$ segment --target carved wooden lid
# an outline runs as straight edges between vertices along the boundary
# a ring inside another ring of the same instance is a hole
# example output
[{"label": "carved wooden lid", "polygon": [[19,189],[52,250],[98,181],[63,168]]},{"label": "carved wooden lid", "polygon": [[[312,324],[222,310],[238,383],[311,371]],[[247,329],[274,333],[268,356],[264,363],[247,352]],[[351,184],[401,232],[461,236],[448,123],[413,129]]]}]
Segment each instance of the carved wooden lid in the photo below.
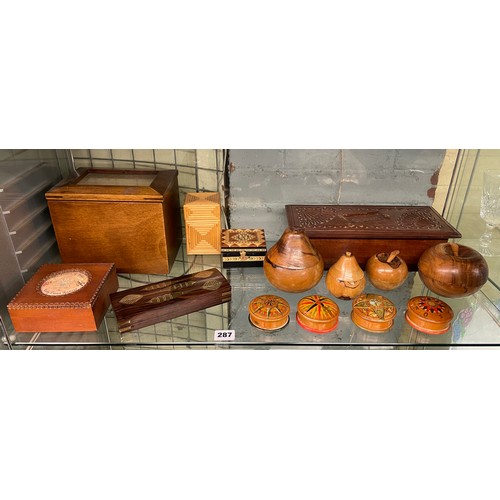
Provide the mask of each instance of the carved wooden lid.
[{"label": "carved wooden lid", "polygon": [[221,250],[223,251],[227,250],[254,249],[265,251],[266,249],[266,243],[265,234],[263,229],[222,229],[221,234]]},{"label": "carved wooden lid", "polygon": [[443,301],[435,297],[427,296],[418,296],[411,298],[408,302],[408,308],[405,315],[407,322],[413,327],[422,332],[432,334],[439,334],[444,333],[449,330],[454,314],[450,306]]},{"label": "carved wooden lid", "polygon": [[356,205],[286,205],[288,224],[292,227],[303,228],[309,237],[361,238],[438,239],[458,238],[462,235],[442,217],[436,210],[429,206]]}]

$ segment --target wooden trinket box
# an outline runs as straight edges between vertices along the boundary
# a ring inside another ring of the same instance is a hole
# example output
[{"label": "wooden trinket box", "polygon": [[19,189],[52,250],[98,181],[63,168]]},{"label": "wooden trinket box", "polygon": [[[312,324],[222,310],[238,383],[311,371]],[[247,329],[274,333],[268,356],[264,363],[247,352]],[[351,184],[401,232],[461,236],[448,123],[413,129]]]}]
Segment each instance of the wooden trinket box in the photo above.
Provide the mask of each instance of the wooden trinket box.
[{"label": "wooden trinket box", "polygon": [[290,307],[288,302],[284,298],[270,294],[266,294],[258,296],[251,300],[248,306],[249,316],[249,320],[252,325],[262,330],[269,331],[275,331],[285,327],[289,322]]},{"label": "wooden trinket box", "polygon": [[296,322],[303,328],[314,333],[323,334],[327,333],[335,329],[338,325],[340,310],[337,304],[332,300],[325,296],[315,294],[304,297],[297,303]]},{"label": "wooden trinket box", "polygon": [[66,263],[81,262],[114,262],[118,272],[149,274],[167,274],[172,267],[182,239],[177,171],[84,169],[79,169],[77,177],[62,181],[45,194],[47,200],[62,260]]},{"label": "wooden trinket box", "polygon": [[183,209],[184,209],[184,218],[186,233],[186,246],[187,254],[191,255],[196,254],[221,254],[221,246],[220,195],[216,192],[200,192],[198,193],[188,193],[185,198]]},{"label": "wooden trinket box", "polygon": [[382,333],[390,329],[394,323],[394,318],[397,314],[397,310],[394,304],[386,297],[376,294],[362,294],[353,301],[351,314],[351,318],[354,324],[366,331]]},{"label": "wooden trinket box", "polygon": [[446,242],[450,238],[460,238],[461,234],[430,206],[354,205],[286,205],[287,220],[290,227],[303,229],[323,258],[326,270],[346,252],[352,252],[363,270],[370,256],[383,252],[389,253],[396,248],[400,250],[400,257],[404,259],[410,271],[416,271],[419,258],[426,249],[440,242]]},{"label": "wooden trinket box", "polygon": [[231,289],[228,281],[217,269],[212,268],[207,270],[162,281],[148,285],[141,286],[118,292],[111,295],[111,303],[116,316],[120,333],[141,328],[227,302],[231,300]]},{"label": "wooden trinket box", "polygon": [[450,306],[443,301],[435,297],[427,296],[417,296],[412,298],[408,302],[405,317],[406,321],[415,329],[424,333],[431,334],[442,334],[447,332],[450,328],[454,313]]},{"label": "wooden trinket box", "polygon": [[86,264],[44,264],[25,285],[7,306],[15,330],[19,332],[84,332],[97,330],[110,304],[110,294],[118,290],[118,281],[114,264],[107,263]]},{"label": "wooden trinket box", "polygon": [[262,267],[267,250],[264,229],[223,229],[221,236],[221,248],[223,268],[242,267]]}]

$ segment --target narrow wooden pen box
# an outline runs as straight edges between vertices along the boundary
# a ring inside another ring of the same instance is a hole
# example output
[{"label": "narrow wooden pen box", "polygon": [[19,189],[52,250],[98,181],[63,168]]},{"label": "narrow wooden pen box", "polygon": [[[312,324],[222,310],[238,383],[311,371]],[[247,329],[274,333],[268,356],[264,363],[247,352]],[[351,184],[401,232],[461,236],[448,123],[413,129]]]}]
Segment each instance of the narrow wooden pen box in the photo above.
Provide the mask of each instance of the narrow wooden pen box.
[{"label": "narrow wooden pen box", "polygon": [[110,294],[118,290],[118,283],[115,266],[111,263],[89,263],[81,264],[46,264],[41,267],[10,302],[7,307],[15,330],[19,332],[84,332],[97,330],[110,304]]},{"label": "narrow wooden pen box", "polygon": [[173,170],[156,171],[151,170],[84,169],[79,169],[77,177],[62,181],[45,194],[47,200],[62,261],[66,263],[81,262],[114,262],[118,272],[149,274],[167,274],[172,267],[182,239],[177,171]]},{"label": "narrow wooden pen box", "polygon": [[223,268],[244,267],[262,267],[267,250],[266,243],[265,234],[263,229],[223,229],[221,235],[221,248]]},{"label": "narrow wooden pen box", "polygon": [[111,301],[117,320],[119,332],[122,333],[141,328],[227,302],[231,300],[231,287],[225,277],[215,268],[158,282],[150,285],[141,286],[118,292],[111,295]]},{"label": "narrow wooden pen box", "polygon": [[461,234],[430,206],[351,205],[286,205],[286,212],[289,226],[302,229],[322,256],[326,270],[347,251],[353,254],[362,268],[372,255],[382,252],[389,253],[394,250],[400,250],[399,256],[405,261],[410,271],[416,271],[419,258],[426,249],[438,243],[446,242],[450,238],[460,238]]}]

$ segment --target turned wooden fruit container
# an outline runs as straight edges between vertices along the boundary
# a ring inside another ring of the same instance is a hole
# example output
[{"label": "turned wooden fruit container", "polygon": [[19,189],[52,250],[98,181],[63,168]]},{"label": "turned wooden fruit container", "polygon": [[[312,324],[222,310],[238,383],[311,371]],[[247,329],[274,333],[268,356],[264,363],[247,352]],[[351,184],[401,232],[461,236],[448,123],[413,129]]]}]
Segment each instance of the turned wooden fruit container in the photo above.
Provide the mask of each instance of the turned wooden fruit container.
[{"label": "turned wooden fruit container", "polygon": [[265,257],[263,266],[265,275],[271,284],[280,290],[287,292],[304,292],[314,287],[322,278],[324,267],[323,259],[302,230],[287,228],[277,243],[270,248]]},{"label": "turned wooden fruit container", "polygon": [[352,321],[359,327],[368,331],[381,333],[390,329],[393,325],[397,310],[394,304],[388,298],[375,294],[362,294],[353,301],[351,316]]},{"label": "turned wooden fruit container", "polygon": [[350,252],[346,252],[345,255],[341,256],[328,271],[326,278],[326,285],[329,291],[337,298],[349,300],[354,298],[362,293],[366,284],[366,279],[363,271],[358,264],[356,259]]},{"label": "turned wooden fruit container", "polygon": [[480,253],[472,248],[454,243],[440,243],[426,250],[421,256],[418,263],[419,276],[427,287],[433,292],[444,297],[464,297],[475,293],[485,284],[488,278],[488,266],[486,261]]},{"label": "turned wooden fruit container", "polygon": [[408,301],[407,310],[405,314],[406,321],[414,328],[424,333],[431,334],[441,334],[446,333],[449,329],[454,315],[453,311],[448,304],[438,298],[427,296],[417,296],[412,298]]},{"label": "turned wooden fruit container", "polygon": [[250,323],[260,329],[268,331],[273,331],[281,329],[288,324],[289,320],[290,306],[286,300],[276,295],[260,295],[251,300],[248,307]]},{"label": "turned wooden fruit container", "polygon": [[338,324],[340,310],[336,303],[332,300],[325,296],[315,294],[304,297],[298,302],[297,307],[296,320],[299,325],[303,328],[314,333],[322,334],[327,333],[335,329]]},{"label": "turned wooden fruit container", "polygon": [[366,265],[365,271],[371,283],[378,289],[386,291],[394,289],[402,285],[408,275],[408,268],[404,260],[398,256],[400,250],[395,250],[389,254],[384,252],[371,256]]}]

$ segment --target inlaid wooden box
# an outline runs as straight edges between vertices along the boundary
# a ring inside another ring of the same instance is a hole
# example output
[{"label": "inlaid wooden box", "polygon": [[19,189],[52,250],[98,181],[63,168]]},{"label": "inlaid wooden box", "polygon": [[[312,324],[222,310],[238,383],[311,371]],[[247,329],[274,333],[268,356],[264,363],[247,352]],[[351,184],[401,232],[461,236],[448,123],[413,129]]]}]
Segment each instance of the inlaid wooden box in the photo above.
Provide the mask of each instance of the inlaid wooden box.
[{"label": "inlaid wooden box", "polygon": [[186,240],[187,254],[221,254],[221,246],[220,195],[216,192],[200,192],[198,193],[188,193],[185,198],[183,209],[184,209],[184,218],[186,233]]},{"label": "inlaid wooden box", "polygon": [[115,266],[111,263],[76,263],[74,264],[46,264],[41,267],[17,294],[7,306],[15,330],[19,332],[80,332],[97,330],[110,304],[110,294],[118,290],[118,283]]},{"label": "inlaid wooden box", "polygon": [[221,235],[221,248],[223,268],[244,267],[262,267],[267,250],[266,244],[265,233],[263,229],[223,229]]},{"label": "inlaid wooden box", "polygon": [[46,193],[47,200],[61,256],[63,263],[82,262],[114,262],[118,272],[150,274],[166,274],[170,271],[182,240],[177,171],[97,169],[79,169],[77,177],[62,181]]},{"label": "inlaid wooden box", "polygon": [[111,301],[117,320],[120,334],[141,328],[227,302],[231,300],[231,288],[229,283],[223,275],[215,268],[189,274],[147,285],[137,287],[111,294]]},{"label": "inlaid wooden box", "polygon": [[354,255],[363,270],[368,259],[373,255],[380,252],[389,253],[394,250],[400,250],[399,256],[407,263],[409,270],[416,271],[418,261],[424,250],[438,243],[445,242],[450,238],[460,238],[461,234],[435,210],[429,206],[352,205],[286,205],[286,212],[289,226],[303,229],[323,258],[326,270],[348,250]]}]

